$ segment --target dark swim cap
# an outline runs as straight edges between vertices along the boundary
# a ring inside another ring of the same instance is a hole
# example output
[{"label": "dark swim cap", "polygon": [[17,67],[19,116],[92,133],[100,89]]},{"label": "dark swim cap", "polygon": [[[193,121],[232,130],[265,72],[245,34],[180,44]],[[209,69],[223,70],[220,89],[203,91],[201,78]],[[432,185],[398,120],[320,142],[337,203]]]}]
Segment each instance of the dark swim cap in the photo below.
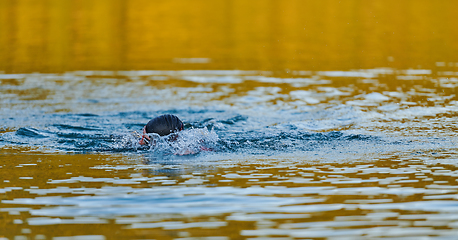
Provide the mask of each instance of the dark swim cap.
[{"label": "dark swim cap", "polygon": [[155,118],[154,118],[147,123],[145,127],[146,133],[156,133],[160,135],[161,136],[165,136],[171,133],[176,132],[183,130],[183,124],[181,120],[176,116],[175,115],[165,114],[167,115],[162,115]]}]

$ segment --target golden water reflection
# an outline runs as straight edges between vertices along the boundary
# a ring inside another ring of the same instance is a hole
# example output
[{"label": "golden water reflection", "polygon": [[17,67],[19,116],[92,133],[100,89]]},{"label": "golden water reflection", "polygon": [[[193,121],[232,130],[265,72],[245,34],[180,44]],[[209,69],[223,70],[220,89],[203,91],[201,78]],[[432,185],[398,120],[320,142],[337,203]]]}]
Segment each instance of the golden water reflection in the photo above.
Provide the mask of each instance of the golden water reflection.
[{"label": "golden water reflection", "polygon": [[245,1],[241,0],[193,1],[102,0],[94,1],[48,0],[40,1],[18,0],[2,0],[0,6],[0,69],[7,72],[62,72],[74,70],[198,69],[301,70],[333,70],[366,69],[378,67],[389,67],[397,69],[420,68],[434,69],[436,62],[450,63],[456,68],[458,45],[458,32],[457,28],[458,2],[425,0],[407,1],[382,0],[370,1],[356,0],[344,1],[330,0],[326,1],[302,0],[281,1],[273,0]]},{"label": "golden water reflection", "polygon": [[60,236],[96,235],[97,239],[132,238],[144,238],[151,237],[169,239],[184,237],[212,237],[219,236],[225,239],[248,237],[329,238],[338,235],[348,237],[368,237],[449,236],[458,233],[456,222],[457,174],[456,164],[425,163],[429,160],[447,158],[447,153],[433,156],[429,153],[407,153],[382,156],[376,161],[361,161],[349,163],[310,161],[307,157],[290,159],[281,157],[236,159],[214,162],[182,162],[178,164],[163,164],[146,161],[139,156],[131,157],[111,155],[79,155],[21,154],[16,150],[5,150],[5,154],[0,155],[0,186],[2,190],[0,215],[2,219],[0,229],[8,229],[2,236],[12,239],[16,236],[47,239]]}]

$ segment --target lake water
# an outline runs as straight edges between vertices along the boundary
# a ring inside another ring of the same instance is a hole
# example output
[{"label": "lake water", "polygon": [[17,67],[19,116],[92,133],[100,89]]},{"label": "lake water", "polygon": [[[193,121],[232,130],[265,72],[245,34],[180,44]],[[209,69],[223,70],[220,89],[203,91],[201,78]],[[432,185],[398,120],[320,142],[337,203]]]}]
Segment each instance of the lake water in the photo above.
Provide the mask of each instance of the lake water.
[{"label": "lake water", "polygon": [[[458,3],[429,1],[287,1],[171,1],[69,1],[51,0],[39,2],[21,0],[0,2],[0,75],[0,239],[207,239],[455,239],[458,234],[458,96],[458,36],[457,25]],[[161,114],[175,114],[183,120],[185,128],[172,143],[157,136],[155,146],[139,146],[137,134],[150,119]]]}]

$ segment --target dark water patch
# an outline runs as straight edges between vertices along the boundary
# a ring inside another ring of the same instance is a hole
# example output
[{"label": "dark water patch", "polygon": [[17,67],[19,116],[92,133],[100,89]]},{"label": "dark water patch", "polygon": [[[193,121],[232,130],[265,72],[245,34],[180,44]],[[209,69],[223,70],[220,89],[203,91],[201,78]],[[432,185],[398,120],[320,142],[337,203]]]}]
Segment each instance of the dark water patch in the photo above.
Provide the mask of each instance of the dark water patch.
[{"label": "dark water patch", "polygon": [[376,140],[380,140],[380,137],[376,137],[372,136],[357,134],[350,134],[352,135],[343,136],[339,137],[344,140],[358,140],[365,141]]},{"label": "dark water patch", "polygon": [[240,115],[236,116],[232,118],[225,120],[219,121],[224,124],[228,124],[230,125],[245,121],[249,118],[248,117]]},{"label": "dark water patch", "polygon": [[122,125],[124,126],[124,127],[128,129],[137,130],[141,129],[146,125],[143,123],[127,123]]},{"label": "dark water patch", "polygon": [[113,138],[110,136],[106,136],[102,134],[86,134],[74,132],[70,133],[56,133],[56,134],[59,138],[66,139],[88,139],[102,141],[110,140]]},{"label": "dark water patch", "polygon": [[117,114],[115,114],[122,118],[129,117],[137,117],[137,118],[139,117],[146,118],[150,117],[148,113],[149,112],[134,111],[130,111],[132,112],[121,112]]},{"label": "dark water patch", "polygon": [[79,114],[75,114],[76,116],[89,117],[98,117],[99,115],[91,113],[81,113]]},{"label": "dark water patch", "polygon": [[214,126],[214,118],[206,118],[198,122],[189,123],[185,123],[185,128],[201,128],[211,126],[209,127]]},{"label": "dark water patch", "polygon": [[17,135],[21,137],[40,138],[49,138],[50,136],[45,135],[45,132],[34,128],[20,128],[16,131],[16,135]]},{"label": "dark water patch", "polygon": [[89,126],[85,127],[81,126],[75,126],[64,124],[54,124],[51,126],[53,126],[61,130],[78,131],[98,131],[102,130],[101,128],[94,126]]}]

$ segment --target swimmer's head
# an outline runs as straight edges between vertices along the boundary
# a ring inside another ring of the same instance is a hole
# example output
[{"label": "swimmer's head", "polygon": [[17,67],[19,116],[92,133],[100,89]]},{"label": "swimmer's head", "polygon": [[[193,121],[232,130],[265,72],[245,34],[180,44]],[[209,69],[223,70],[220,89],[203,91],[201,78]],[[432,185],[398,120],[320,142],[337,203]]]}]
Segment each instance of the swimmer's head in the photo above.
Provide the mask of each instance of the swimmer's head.
[{"label": "swimmer's head", "polygon": [[150,141],[150,138],[146,135],[144,134],[151,133],[155,133],[161,136],[165,136],[175,132],[182,131],[184,126],[183,123],[178,117],[174,115],[166,114],[167,115],[162,115],[152,119],[147,123],[143,130],[144,135],[140,141],[141,145],[145,144],[145,139]]},{"label": "swimmer's head", "polygon": [[167,115],[162,115],[152,119],[146,124],[145,129],[146,133],[155,133],[160,135],[161,136],[165,136],[171,133],[177,132],[182,130],[183,128],[183,124],[181,120],[176,116],[175,115],[165,114]]}]

